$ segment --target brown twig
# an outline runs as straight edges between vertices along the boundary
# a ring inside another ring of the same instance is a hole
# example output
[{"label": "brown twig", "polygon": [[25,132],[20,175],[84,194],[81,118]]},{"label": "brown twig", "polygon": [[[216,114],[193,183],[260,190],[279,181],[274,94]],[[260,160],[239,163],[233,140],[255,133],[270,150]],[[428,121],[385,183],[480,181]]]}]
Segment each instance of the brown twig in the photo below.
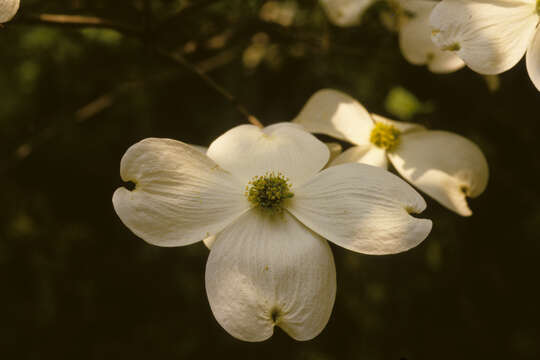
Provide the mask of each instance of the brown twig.
[{"label": "brown twig", "polygon": [[[147,79],[140,81],[132,81],[121,84],[114,89],[103,94],[79,109],[75,113],[75,118],[78,123],[81,123],[97,115],[103,111],[111,107],[114,103],[116,96],[125,90],[136,88],[142,86],[146,83]],[[235,56],[235,52],[229,51],[225,51],[217,55],[209,58],[198,63],[195,67],[199,69],[202,73],[207,73],[233,60]],[[160,76],[152,78],[152,81],[161,80],[166,77],[160,74]],[[166,79],[170,77],[167,73]]]},{"label": "brown twig", "polygon": [[[116,30],[126,35],[134,37],[145,43],[146,35],[142,32],[138,30],[111,20],[98,17],[90,16],[55,14],[38,14],[32,15],[21,16],[17,22],[26,23],[32,23],[56,26],[87,27],[107,28]],[[237,111],[245,117],[248,122],[259,127],[263,127],[262,123],[254,116],[249,112],[245,106],[239,103],[236,97],[197,67],[182,56],[178,54],[173,54],[161,48],[156,48],[156,52],[161,56],[182,67],[198,77],[210,87],[232,104]]]},{"label": "brown twig", "polygon": [[28,14],[18,17],[16,21],[10,24],[20,23],[37,24],[66,27],[85,27],[104,28],[116,30],[126,35],[132,36],[141,37],[142,33],[138,30],[127,25],[114,21],[100,17],[76,15],[54,14]]},{"label": "brown twig", "polygon": [[185,16],[189,14],[194,10],[196,10],[220,1],[221,0],[200,0],[198,1],[190,1],[183,5],[177,12],[161,22],[158,26],[157,32],[160,32],[167,28],[171,25],[182,20]]},{"label": "brown twig", "polygon": [[262,123],[247,110],[243,105],[239,103],[235,96],[234,96],[217,83],[203,71],[203,70],[189,62],[181,54],[172,54],[162,49],[157,49],[158,54],[172,62],[182,66],[197,76],[222,96],[228,100],[236,109],[240,113],[252,124],[261,128],[263,127]]}]

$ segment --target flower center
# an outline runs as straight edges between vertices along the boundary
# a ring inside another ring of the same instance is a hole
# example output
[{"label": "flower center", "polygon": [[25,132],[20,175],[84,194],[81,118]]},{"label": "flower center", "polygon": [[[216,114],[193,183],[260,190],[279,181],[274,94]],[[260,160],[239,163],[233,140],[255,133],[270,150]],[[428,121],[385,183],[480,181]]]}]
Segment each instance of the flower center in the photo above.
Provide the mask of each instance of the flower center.
[{"label": "flower center", "polygon": [[256,176],[246,185],[245,195],[253,205],[271,213],[281,213],[282,211],[283,202],[287,199],[291,198],[295,195],[290,190],[290,186],[289,179],[284,177],[281,173],[268,172],[263,176]]},{"label": "flower center", "polygon": [[386,149],[387,151],[391,151],[395,149],[399,145],[401,132],[394,126],[378,122],[380,123],[375,124],[370,136],[370,142],[380,148]]}]

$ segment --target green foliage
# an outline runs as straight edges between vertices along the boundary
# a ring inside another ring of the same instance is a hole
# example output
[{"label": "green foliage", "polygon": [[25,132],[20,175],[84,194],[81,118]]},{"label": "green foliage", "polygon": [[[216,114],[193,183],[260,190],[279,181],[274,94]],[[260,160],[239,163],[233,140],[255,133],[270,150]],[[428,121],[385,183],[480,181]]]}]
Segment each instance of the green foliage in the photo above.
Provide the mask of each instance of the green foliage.
[{"label": "green foliage", "polygon": [[91,40],[107,46],[114,46],[119,44],[123,37],[121,33],[117,31],[108,29],[101,29],[87,28],[81,30],[82,35],[89,40]]},{"label": "green foliage", "polygon": [[402,87],[393,87],[387,95],[385,102],[385,109],[391,114],[402,120],[411,120],[416,115],[430,113],[434,111],[434,107],[432,103],[429,102],[423,103],[413,94],[404,88]]}]

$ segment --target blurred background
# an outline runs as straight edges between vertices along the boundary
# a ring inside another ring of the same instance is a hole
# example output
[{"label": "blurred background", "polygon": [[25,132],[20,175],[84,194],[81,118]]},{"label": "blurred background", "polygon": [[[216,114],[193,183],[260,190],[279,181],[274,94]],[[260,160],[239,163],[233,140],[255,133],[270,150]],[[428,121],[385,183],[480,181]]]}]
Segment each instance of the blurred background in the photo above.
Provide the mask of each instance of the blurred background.
[{"label": "blurred background", "polygon": [[[18,16],[0,30],[0,299],[0,353],[4,359],[128,359],[283,358],[314,360],[351,359],[381,360],[482,359],[540,359],[540,300],[538,263],[540,222],[539,95],[528,78],[524,63],[490,81],[467,69],[448,75],[434,75],[425,68],[408,64],[399,51],[397,36],[380,22],[381,6],[372,7],[357,28],[336,28],[329,23],[317,1],[209,0],[23,0]],[[492,176],[486,193],[470,202],[474,215],[468,219],[457,216],[426,197],[429,206],[424,215],[434,220],[434,229],[426,241],[409,252],[391,256],[366,256],[333,246],[339,287],[333,314],[325,330],[311,342],[296,342],[278,329],[269,341],[254,344],[238,341],[225,332],[213,318],[204,289],[204,270],[208,251],[202,243],[180,248],[156,248],[135,237],[120,221],[111,204],[112,192],[122,184],[119,174],[120,159],[129,146],[146,137],[167,137],[205,146],[229,128],[247,122],[234,106],[182,63],[182,58],[223,86],[265,124],[291,120],[314,91],[327,87],[339,89],[360,100],[371,112],[461,134],[476,142],[487,156]],[[85,15],[105,19],[93,27],[52,23],[38,14]]]}]

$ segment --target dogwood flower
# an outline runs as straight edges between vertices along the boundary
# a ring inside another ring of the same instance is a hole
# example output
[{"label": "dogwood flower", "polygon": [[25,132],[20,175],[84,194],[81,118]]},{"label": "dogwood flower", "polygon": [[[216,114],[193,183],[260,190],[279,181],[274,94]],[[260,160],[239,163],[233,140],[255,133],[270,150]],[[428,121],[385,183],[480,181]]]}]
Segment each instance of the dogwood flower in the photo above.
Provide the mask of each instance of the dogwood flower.
[{"label": "dogwood flower", "polygon": [[429,0],[396,0],[394,5],[398,14],[398,19],[399,43],[401,51],[406,60],[412,64],[419,65],[426,65],[431,72],[436,73],[449,73],[460,69],[465,66],[464,62],[457,56],[451,52],[443,51],[436,46],[431,39],[431,30],[429,22],[429,18],[433,9],[438,2]]},{"label": "dogwood flower", "polygon": [[403,180],[381,169],[361,164],[347,164],[322,170],[330,156],[328,148],[312,135],[291,123],[270,126],[263,129],[250,125],[238,126],[216,139],[210,146],[206,154],[184,143],[175,140],[151,138],[143,140],[129,148],[121,160],[120,174],[123,180],[134,182],[135,188],[131,191],[122,187],[113,194],[113,205],[122,222],[135,234],[151,244],[162,246],[184,246],[214,236],[206,268],[206,291],[213,314],[221,326],[234,337],[247,341],[263,341],[272,335],[274,326],[279,326],[296,340],[308,340],[320,333],[327,323],[333,307],[336,289],[336,274],[332,253],[326,239],[352,251],[368,254],[388,254],[402,252],[415,246],[425,239],[432,227],[431,220],[413,217],[409,214],[423,211],[426,205],[421,196]]},{"label": "dogwood flower", "polygon": [[540,91],[540,31],[538,26],[540,22],[540,0],[479,0],[475,1],[465,0],[443,0],[433,10],[430,20],[432,28],[432,39],[440,48],[458,56],[473,70],[479,73],[489,75],[501,73],[515,66],[526,53],[526,64],[529,75],[536,88]]},{"label": "dogwood flower", "polygon": [[0,24],[4,23],[9,21],[14,17],[18,10],[20,5],[20,0],[0,0]]},{"label": "dogwood flower", "polygon": [[358,25],[361,21],[361,18],[364,12],[377,1],[375,0],[320,0],[320,3],[330,21],[335,25],[345,27]]},{"label": "dogwood flower", "polygon": [[475,197],[481,194],[486,188],[489,174],[487,162],[481,150],[469,140],[456,134],[444,131],[430,131],[419,125],[411,123],[394,121],[375,114],[370,114],[363,106],[350,96],[335,90],[323,89],[314,94],[308,101],[294,122],[301,125],[310,132],[325,134],[356,145],[345,151],[333,161],[332,165],[354,162],[364,163],[387,169],[389,160],[400,175],[447,208],[463,216],[470,216],[472,213],[467,203],[466,196]]},{"label": "dogwood flower", "polygon": [[[453,53],[442,51],[431,41],[431,28],[429,22],[429,17],[432,10],[438,2],[429,0],[388,0],[387,2],[392,12],[393,21],[399,34],[399,43],[401,52],[407,61],[416,65],[427,65],[429,70],[435,73],[448,73],[458,70],[464,66],[463,61]],[[320,0],[327,15],[331,22],[338,26],[351,26],[359,24],[363,13],[376,1],[374,0]]]}]

